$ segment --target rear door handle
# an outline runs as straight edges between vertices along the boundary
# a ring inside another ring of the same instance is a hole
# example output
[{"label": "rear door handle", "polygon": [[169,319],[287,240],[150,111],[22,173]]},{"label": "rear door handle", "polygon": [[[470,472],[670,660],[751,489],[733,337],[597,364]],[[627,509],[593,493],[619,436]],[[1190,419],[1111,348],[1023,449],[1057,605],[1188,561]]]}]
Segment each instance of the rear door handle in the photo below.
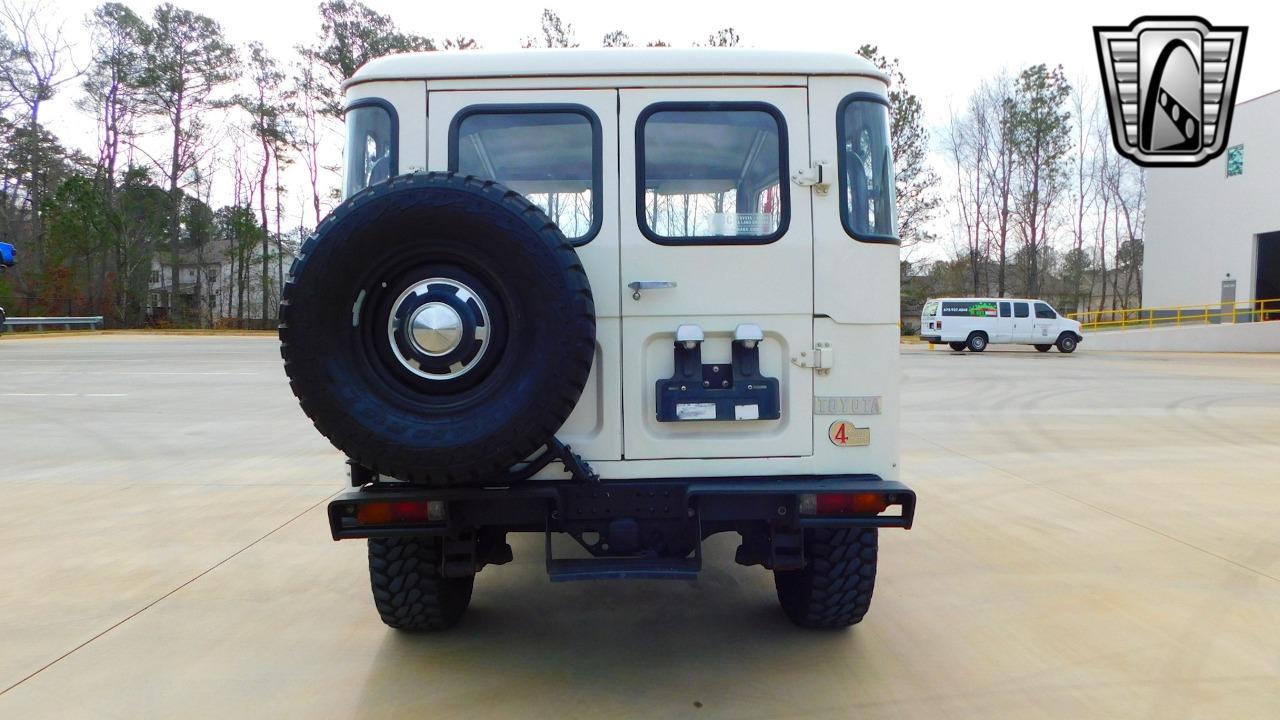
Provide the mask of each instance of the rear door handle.
[{"label": "rear door handle", "polygon": [[665,289],[677,287],[677,283],[673,281],[634,281],[629,283],[627,287],[633,291],[632,298],[637,301],[641,299],[641,291],[653,289]]}]

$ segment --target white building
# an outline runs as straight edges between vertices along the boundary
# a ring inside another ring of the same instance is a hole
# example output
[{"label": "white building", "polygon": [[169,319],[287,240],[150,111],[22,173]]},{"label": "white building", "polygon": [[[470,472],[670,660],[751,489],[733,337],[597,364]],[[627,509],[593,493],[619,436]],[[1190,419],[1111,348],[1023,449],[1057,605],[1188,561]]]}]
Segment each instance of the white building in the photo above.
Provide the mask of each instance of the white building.
[{"label": "white building", "polygon": [[[206,326],[260,325],[262,316],[262,255],[259,247],[252,248],[244,268],[237,267],[228,242],[211,241],[199,254],[193,251],[184,251],[179,259],[179,280],[176,298],[183,310],[184,321]],[[162,251],[153,258],[149,281],[147,316],[151,322],[165,322],[171,320],[175,294],[172,290],[171,262],[168,253]],[[289,249],[272,245],[268,259],[267,316],[275,319],[279,298],[279,269],[287,276],[294,258]],[[278,267],[276,256],[283,253]]]},{"label": "white building", "polygon": [[[1143,305],[1147,307],[1184,306],[1208,307],[1231,301],[1280,298],[1280,90],[1239,104],[1235,108],[1226,152],[1199,168],[1162,168],[1149,170],[1144,267]],[[1266,309],[1280,308],[1280,299]]]}]

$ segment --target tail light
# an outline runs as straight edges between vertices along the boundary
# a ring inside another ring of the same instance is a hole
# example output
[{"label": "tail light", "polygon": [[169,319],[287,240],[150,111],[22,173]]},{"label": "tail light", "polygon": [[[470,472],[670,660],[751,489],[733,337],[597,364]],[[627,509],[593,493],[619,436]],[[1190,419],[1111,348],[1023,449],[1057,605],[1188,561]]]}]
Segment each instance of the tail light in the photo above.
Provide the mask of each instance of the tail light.
[{"label": "tail light", "polygon": [[804,494],[800,496],[799,509],[801,515],[866,515],[864,516],[877,515],[885,510],[890,503],[890,498],[881,492],[861,492],[859,493],[834,493]]},{"label": "tail light", "polygon": [[379,525],[418,524],[443,521],[445,517],[445,503],[441,501],[417,500],[403,500],[399,501],[381,501],[361,503],[356,510],[356,518],[358,523],[363,526]]}]

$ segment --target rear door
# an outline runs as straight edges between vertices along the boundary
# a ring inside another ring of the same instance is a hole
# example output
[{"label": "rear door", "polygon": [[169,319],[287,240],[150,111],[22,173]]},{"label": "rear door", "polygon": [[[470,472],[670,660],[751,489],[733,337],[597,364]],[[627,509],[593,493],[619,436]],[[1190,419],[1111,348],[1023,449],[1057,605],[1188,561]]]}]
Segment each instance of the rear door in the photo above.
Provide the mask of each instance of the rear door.
[{"label": "rear door", "polygon": [[597,317],[597,350],[591,373],[578,405],[557,435],[588,460],[618,460],[622,458],[621,363],[621,330],[618,261],[619,252],[617,91],[605,90],[470,91],[429,91],[428,169],[452,170],[502,182],[540,206],[571,240],[589,276]]},{"label": "rear door", "polygon": [[993,325],[990,341],[994,343],[1012,343],[1013,330],[1012,305],[1010,301],[998,301],[998,313]]},{"label": "rear door", "polygon": [[[813,268],[810,193],[790,184],[789,172],[809,165],[806,96],[804,88],[738,88],[730,89],[623,89],[618,99],[622,149],[620,173],[622,353],[626,459],[721,457],[801,456],[812,455],[812,372],[790,362],[802,352],[813,354]],[[741,380],[723,376],[732,356],[736,329],[756,325],[764,336],[758,344],[759,374],[778,380],[778,418],[756,417],[768,411],[752,404],[736,405],[730,418],[710,407],[698,390]],[[674,377],[676,330],[683,325],[690,334],[700,333],[704,383],[670,385],[680,394],[679,419],[659,418],[658,381]],[[637,295],[627,286],[639,282]]]},{"label": "rear door", "polygon": [[1031,343],[1033,336],[1033,320],[1029,302],[1023,301],[1013,301],[1012,343]]},{"label": "rear door", "polygon": [[921,324],[920,326],[922,334],[929,334],[931,330],[936,333],[935,318],[940,304],[934,300],[928,300],[922,308],[921,317]]}]

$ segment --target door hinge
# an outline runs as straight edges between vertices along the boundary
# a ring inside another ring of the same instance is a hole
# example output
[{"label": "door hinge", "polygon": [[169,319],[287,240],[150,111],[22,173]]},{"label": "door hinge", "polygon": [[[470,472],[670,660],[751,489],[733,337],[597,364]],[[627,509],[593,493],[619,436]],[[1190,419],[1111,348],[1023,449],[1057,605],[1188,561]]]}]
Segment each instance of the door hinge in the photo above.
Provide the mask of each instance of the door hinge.
[{"label": "door hinge", "polygon": [[819,162],[809,167],[798,170],[791,175],[792,182],[801,187],[812,187],[818,195],[826,195],[829,191],[831,182],[836,175],[830,163]]},{"label": "door hinge", "polygon": [[792,358],[792,363],[803,368],[811,368],[821,375],[828,374],[833,365],[834,357],[834,352],[829,343],[816,343],[813,349],[802,351]]}]

